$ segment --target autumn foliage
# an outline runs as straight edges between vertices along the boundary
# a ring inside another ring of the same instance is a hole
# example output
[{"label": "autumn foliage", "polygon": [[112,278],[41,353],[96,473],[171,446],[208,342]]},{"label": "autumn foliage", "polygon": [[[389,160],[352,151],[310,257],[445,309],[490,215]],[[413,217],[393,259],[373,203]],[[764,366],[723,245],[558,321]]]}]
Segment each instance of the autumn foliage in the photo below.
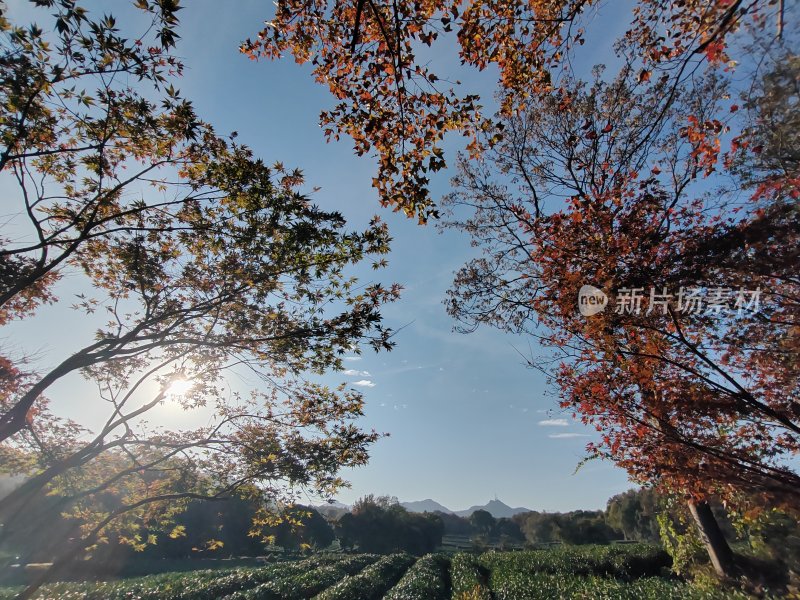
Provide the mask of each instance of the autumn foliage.
[{"label": "autumn foliage", "polygon": [[[642,83],[631,70],[611,82],[575,83],[569,93],[555,91],[536,109],[507,120],[504,139],[479,162],[462,161],[456,192],[447,200],[457,217],[462,205],[474,209],[472,215],[450,223],[470,234],[486,252],[459,272],[448,302],[449,311],[469,328],[484,323],[537,336],[554,350],[551,363],[533,362],[552,376],[562,391],[562,407],[598,429],[603,440],[588,449],[621,465],[637,480],[701,499],[713,495],[733,500],[743,491],[761,496],[771,503],[797,508],[800,478],[788,463],[799,451],[800,415],[797,403],[798,283],[795,276],[797,238],[796,165],[782,147],[782,168],[766,161],[767,147],[754,154],[749,141],[764,135],[760,96],[753,93],[749,120],[729,151],[722,152],[723,134],[732,126],[716,116],[732,113],[729,89],[712,73],[691,88],[678,88],[661,134],[643,133],[657,117],[669,82]],[[586,318],[577,312],[578,291],[586,283],[607,291],[611,299],[604,312]],[[727,187],[708,185],[717,169],[734,169],[732,164],[748,165],[748,176]],[[759,290],[760,306],[752,306],[753,290]],[[771,127],[787,125],[773,119]]]},{"label": "autumn foliage", "polygon": [[[361,0],[314,1],[280,0],[262,31],[242,44],[242,50],[252,58],[276,59],[290,53],[298,63],[312,62],[314,78],[329,89],[337,104],[319,116],[326,137],[338,139],[342,133],[352,137],[357,154],[375,153],[379,171],[373,182],[383,203],[423,221],[438,213],[429,191],[429,175],[446,166],[442,143],[448,131],[467,136],[471,153],[498,140],[496,129],[491,136],[481,135],[493,128],[493,117],[483,113],[479,97],[468,92],[450,73],[437,72],[428,61],[435,47],[452,52],[452,37],[457,39],[457,58],[464,66],[479,69],[496,68],[501,116],[509,116],[521,108],[535,108],[541,99],[559,88],[561,77],[571,69],[571,62],[601,11],[594,0],[481,0],[464,5],[461,1]],[[636,5],[631,15],[617,6],[612,7],[631,24],[618,43],[618,54],[636,62],[639,81],[665,76],[676,85],[690,77],[699,59],[722,65],[728,60],[727,36],[743,27],[761,27],[775,19],[775,2],[733,0],[668,2],[663,0],[647,0]],[[664,90],[667,102],[674,90]]]}]

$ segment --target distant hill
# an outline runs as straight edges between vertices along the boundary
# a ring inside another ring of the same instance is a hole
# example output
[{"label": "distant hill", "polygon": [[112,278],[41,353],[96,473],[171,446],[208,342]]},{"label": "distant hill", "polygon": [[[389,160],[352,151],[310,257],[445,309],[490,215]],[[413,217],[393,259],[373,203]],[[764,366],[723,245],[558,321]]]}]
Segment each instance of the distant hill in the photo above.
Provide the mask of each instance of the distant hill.
[{"label": "distant hill", "polygon": [[351,508],[348,505],[335,500],[332,502],[327,502],[319,504],[311,504],[316,508],[323,507],[336,508],[348,510]]},{"label": "distant hill", "polygon": [[[415,513],[432,512],[438,512],[455,515],[462,517],[468,517],[477,510],[485,510],[497,518],[509,518],[517,514],[531,512],[531,509],[523,507],[512,508],[498,499],[493,499],[483,505],[476,505],[464,510],[454,511],[431,499],[417,501],[401,502],[400,505],[410,512]],[[316,510],[327,517],[335,519],[350,511],[351,507],[338,502],[313,505]]]},{"label": "distant hill", "polygon": [[473,506],[468,509],[460,511],[454,511],[457,516],[468,517],[474,512],[478,510],[485,510],[491,514],[496,518],[509,518],[519,513],[531,512],[531,509],[521,507],[513,508],[507,505],[498,499],[495,499],[488,502],[484,505],[479,505]]},{"label": "distant hill", "polygon": [[519,513],[531,512],[531,509],[522,507],[512,508],[501,501],[497,499],[492,500],[483,505],[477,505],[473,506],[468,509],[459,511],[453,511],[431,499],[409,502],[402,502],[401,505],[411,512],[434,512],[438,511],[447,514],[454,514],[463,517],[468,517],[474,512],[478,510],[486,510],[496,518],[509,518]]},{"label": "distant hill", "polygon": [[337,519],[346,513],[350,511],[350,507],[347,505],[337,501],[321,504],[312,505],[315,510],[324,516],[331,519]]},{"label": "distant hill", "polygon": [[427,499],[419,501],[403,502],[400,504],[410,512],[418,513],[425,512],[434,512],[438,511],[447,514],[454,514],[451,510],[431,499]]}]

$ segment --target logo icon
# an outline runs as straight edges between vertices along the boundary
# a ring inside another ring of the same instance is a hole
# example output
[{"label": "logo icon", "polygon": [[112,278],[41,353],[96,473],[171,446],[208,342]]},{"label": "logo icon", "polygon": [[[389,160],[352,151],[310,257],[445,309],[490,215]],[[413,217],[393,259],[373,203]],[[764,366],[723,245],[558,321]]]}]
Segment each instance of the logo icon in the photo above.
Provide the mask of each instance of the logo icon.
[{"label": "logo icon", "polygon": [[608,297],[603,291],[591,285],[583,285],[580,289],[578,295],[578,307],[581,315],[588,317],[600,313],[604,311],[608,303]]}]

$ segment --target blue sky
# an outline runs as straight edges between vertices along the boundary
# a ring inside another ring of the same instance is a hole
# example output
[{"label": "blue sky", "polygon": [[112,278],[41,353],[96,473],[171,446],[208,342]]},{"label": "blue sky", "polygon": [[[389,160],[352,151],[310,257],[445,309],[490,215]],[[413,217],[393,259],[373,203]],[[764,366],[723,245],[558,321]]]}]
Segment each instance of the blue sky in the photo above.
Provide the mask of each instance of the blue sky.
[{"label": "blue sky", "polygon": [[[451,331],[455,323],[446,315],[442,301],[455,271],[473,252],[467,238],[455,233],[442,234],[380,207],[370,183],[375,171],[373,159],[353,155],[349,140],[327,144],[318,125],[318,113],[333,103],[326,90],[312,81],[309,67],[295,64],[291,57],[278,62],[253,62],[238,53],[239,42],[257,32],[272,6],[257,0],[225,3],[197,0],[182,9],[178,50],[188,69],[178,88],[193,101],[199,114],[223,133],[238,131],[239,139],[267,162],[279,161],[304,170],[308,187],[321,187],[313,198],[324,207],[341,211],[355,227],[362,226],[376,213],[388,222],[394,239],[389,267],[378,275],[381,282],[398,282],[405,287],[401,300],[384,311],[386,324],[401,329],[394,352],[377,354],[368,352],[346,364],[353,373],[325,377],[331,383],[345,380],[363,390],[367,401],[364,426],[392,434],[375,445],[369,466],[344,474],[354,485],[338,497],[346,504],[367,493],[396,495],[402,500],[433,499],[458,510],[497,497],[511,505],[551,511],[603,507],[610,496],[631,487],[624,472],[607,463],[591,462],[573,474],[593,433],[560,412],[554,393],[539,373],[525,368],[520,353],[529,354],[531,341],[483,328],[469,336]],[[60,361],[83,333],[70,319],[64,301],[4,338],[6,344],[26,339],[26,349],[36,351],[46,365]],[[71,380],[53,390],[53,407],[64,414],[80,410],[81,383]],[[493,89],[492,72],[458,74],[459,78],[490,99]],[[450,171],[433,179],[434,198],[448,192]],[[126,12],[122,2],[112,3],[119,16]],[[21,3],[9,2],[12,19]],[[617,34],[611,26],[608,39]]]}]

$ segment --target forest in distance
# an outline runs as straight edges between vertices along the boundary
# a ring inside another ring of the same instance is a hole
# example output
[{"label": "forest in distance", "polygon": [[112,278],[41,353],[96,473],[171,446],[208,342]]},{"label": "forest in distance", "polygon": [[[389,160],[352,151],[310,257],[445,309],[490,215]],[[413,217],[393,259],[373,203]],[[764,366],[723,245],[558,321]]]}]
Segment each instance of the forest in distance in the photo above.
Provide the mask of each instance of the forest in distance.
[{"label": "forest in distance", "polygon": [[[790,0],[344,0],[244,2],[236,12],[179,0],[8,0],[0,6],[0,369],[0,600],[148,598],[152,600],[430,599],[624,598],[800,598],[800,5]],[[550,506],[606,506],[601,510],[530,511],[493,501],[458,514],[371,493],[388,489],[452,500],[489,488]]]},{"label": "forest in distance", "polygon": [[[465,516],[441,512],[411,513],[392,497],[366,496],[351,506],[295,506],[292,517],[298,520],[295,526],[283,522],[270,529],[268,541],[247,535],[258,506],[235,498],[213,506],[200,502],[190,505],[178,520],[188,535],[165,540],[136,553],[129,545],[109,544],[115,551],[98,557],[70,573],[70,580],[107,580],[112,583],[86,584],[58,584],[45,586],[43,598],[71,597],[72,592],[87,598],[115,598],[114,593],[130,593],[133,588],[155,600],[164,598],[171,579],[179,586],[179,597],[185,600],[213,597],[249,598],[312,597],[308,590],[322,590],[318,598],[433,598],[465,600],[478,589],[483,593],[510,599],[553,597],[557,590],[536,579],[540,573],[562,573],[561,578],[587,570],[608,576],[608,558],[630,582],[617,590],[616,594],[657,594],[657,598],[692,597],[692,590],[662,576],[667,568],[676,564],[662,547],[665,512],[682,508],[669,505],[667,498],[643,488],[610,497],[605,511],[538,512],[529,511],[498,518],[480,508]],[[774,561],[797,562],[800,557],[800,527],[787,515],[773,519],[770,530],[737,531],[720,505],[715,510],[725,531],[740,547],[759,548]],[[65,522],[48,523],[46,537],[35,527],[5,548],[46,561],[55,550],[59,529],[69,529]],[[502,565],[491,553],[507,552],[545,562],[533,568],[535,588],[520,587],[521,564]],[[342,552],[352,557],[353,567],[306,583],[292,565],[306,569],[337,561]],[[0,598],[10,597],[24,579],[19,569],[3,576]],[[284,577],[290,588],[277,596],[273,590]],[[250,556],[273,566],[248,567]],[[581,577],[576,577],[574,593],[581,593]],[[606,585],[603,578],[582,585]],[[213,546],[204,545],[210,537],[218,538]],[[416,574],[423,564],[431,573]],[[707,589],[702,598],[717,598]],[[781,577],[775,570],[763,576]],[[526,555],[531,549],[544,556]],[[373,587],[387,596],[374,595]]]},{"label": "forest in distance", "polygon": [[[334,548],[350,551],[384,554],[403,552],[419,556],[438,551],[536,548],[556,544],[578,545],[629,542],[660,543],[662,534],[659,516],[669,510],[668,499],[650,490],[640,488],[610,498],[605,510],[581,510],[561,512],[526,511],[507,517],[495,517],[487,510],[479,509],[466,516],[440,512],[410,512],[393,497],[368,495],[358,500],[352,507],[296,505],[292,510],[296,523],[282,522],[269,529],[267,541],[248,535],[258,504],[234,498],[217,504],[195,502],[176,519],[187,535],[164,540],[138,550],[128,545],[110,543],[116,549],[86,567],[84,571],[114,575],[139,572],[161,559],[256,557],[271,553],[307,553]],[[769,534],[736,530],[720,505],[716,510],[727,535],[738,543],[767,549],[773,558],[795,563],[800,559],[800,528],[788,515],[775,516]],[[57,552],[59,531],[69,531],[70,523],[57,517],[52,523],[32,525],[6,544],[5,551],[20,556],[29,556],[33,562],[48,563]],[[158,532],[142,531],[142,538]],[[215,539],[216,544],[208,545],[208,539]]]}]

